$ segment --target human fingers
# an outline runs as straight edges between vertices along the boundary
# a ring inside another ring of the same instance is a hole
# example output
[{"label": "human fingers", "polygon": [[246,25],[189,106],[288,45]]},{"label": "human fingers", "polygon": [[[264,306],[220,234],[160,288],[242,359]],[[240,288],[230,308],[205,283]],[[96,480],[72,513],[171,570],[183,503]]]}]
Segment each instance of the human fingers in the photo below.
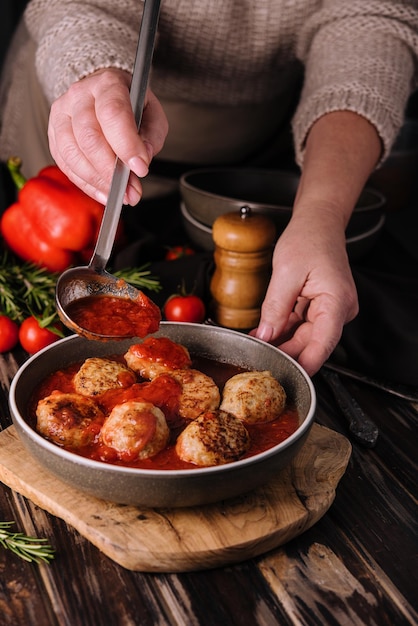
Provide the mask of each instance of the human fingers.
[{"label": "human fingers", "polygon": [[127,188],[127,201],[131,204],[136,204],[143,193],[139,179],[147,175],[149,166],[153,156],[161,150],[168,131],[168,123],[162,107],[158,100],[151,91],[147,90],[139,131],[133,112],[129,96],[123,88],[115,94],[110,101],[98,96],[95,101],[98,122],[109,145],[116,156],[132,171]]},{"label": "human fingers", "polygon": [[[341,337],[344,325],[355,317],[358,311],[358,303],[354,285],[348,279],[346,287],[338,293],[332,289],[329,293],[325,290],[311,297],[298,297],[292,311],[288,315],[285,321],[279,325],[274,322],[274,317],[266,319],[273,319],[273,323],[268,321],[250,333],[275,345],[299,362],[302,367],[311,375],[317,372],[322,365],[329,357],[337,345]],[[268,305],[274,308],[275,304],[272,300]],[[286,308],[283,313],[286,318]]]},{"label": "human fingers", "polygon": [[[58,166],[68,175],[70,179],[87,193],[104,203],[107,196],[115,162],[115,153],[105,136],[97,115],[97,102],[113,100],[120,101],[129,97],[129,74],[118,72],[99,72],[73,84],[51,107],[48,132],[51,152]],[[108,90],[104,89],[107,84]]]},{"label": "human fingers", "polygon": [[[286,261],[285,257],[281,257],[276,246],[273,265],[273,271],[261,309],[261,314],[259,324],[252,334],[263,341],[271,342],[279,337],[288,335],[291,330],[300,320],[294,309],[302,291],[306,275],[305,270],[301,264]],[[279,257],[279,262],[276,262]]]},{"label": "human fingers", "polygon": [[[120,73],[113,70],[95,74],[92,84],[92,94],[94,99],[97,121],[105,139],[115,155],[128,166],[139,177],[145,176],[148,172],[150,157],[146,146],[139,136],[137,126],[131,104],[128,86],[124,80],[120,80]],[[90,145],[86,144],[87,150]]]},{"label": "human fingers", "polygon": [[[114,170],[116,156],[138,177],[146,176],[151,158],[146,147],[139,137],[130,99],[128,77],[127,73],[116,70],[107,70],[98,72],[91,76],[88,84],[94,104],[94,115],[92,119],[89,103],[85,107],[85,100],[80,99],[74,103],[74,111],[73,124],[75,140],[86,157],[95,168],[99,175],[99,184],[109,190]],[[135,176],[130,175],[125,196],[125,203],[135,204],[140,200],[142,189],[140,182]],[[83,87],[83,80],[78,85]]]},{"label": "human fingers", "polygon": [[72,118],[62,107],[63,103],[60,99],[52,105],[49,121],[48,134],[50,152],[59,168],[79,187],[87,194],[104,204],[106,201],[106,191],[100,173],[93,164],[88,160],[80,149],[75,138],[73,129]]},{"label": "human fingers", "polygon": [[[143,119],[147,121],[147,132],[148,140],[146,144],[138,134],[129,97],[129,78],[126,73],[118,70],[106,70],[92,75],[75,84],[58,100],[52,105],[49,126],[49,137],[51,152],[58,166],[68,175],[70,179],[87,193],[102,202],[106,201],[117,155],[132,171],[127,188],[125,201],[135,205],[140,199],[142,192],[141,184],[137,177],[146,176],[152,155],[161,148],[166,132],[166,122],[164,114],[154,95],[148,93]],[[153,126],[160,122],[161,130],[153,131]]]},{"label": "human fingers", "polygon": [[309,239],[309,233],[305,233],[299,229],[291,229],[282,236],[284,240],[277,243],[273,259],[273,270],[269,286],[262,306],[259,326],[252,334],[281,348],[300,363],[312,375],[329,356],[339,341],[344,324],[352,319],[357,314],[358,306],[356,290],[346,256],[344,240],[339,246],[329,244],[321,229],[318,235]]},{"label": "human fingers", "polygon": [[168,132],[168,121],[162,106],[157,98],[150,89],[148,90],[147,97],[142,117],[139,133],[140,137],[144,143],[148,153],[150,160],[159,153],[163,146]]},{"label": "human fingers", "polygon": [[282,350],[294,358],[306,371],[311,376],[317,372],[334,350],[340,339],[345,323],[354,316],[354,311],[349,312],[328,296],[324,295],[315,300],[311,301],[304,315],[304,319],[294,326],[294,333],[281,342],[281,338],[274,342]]}]

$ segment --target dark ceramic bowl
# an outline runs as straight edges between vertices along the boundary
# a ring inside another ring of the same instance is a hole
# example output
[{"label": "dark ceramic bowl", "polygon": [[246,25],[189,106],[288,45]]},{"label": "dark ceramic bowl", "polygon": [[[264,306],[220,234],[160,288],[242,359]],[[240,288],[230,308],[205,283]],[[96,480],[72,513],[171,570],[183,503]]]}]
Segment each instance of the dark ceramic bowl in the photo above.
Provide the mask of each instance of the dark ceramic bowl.
[{"label": "dark ceramic bowl", "polygon": [[[360,259],[372,249],[378,238],[385,222],[385,215],[376,213],[373,221],[370,227],[362,233],[348,237],[346,240],[346,246],[348,255],[351,261],[355,261]],[[206,225],[200,222],[191,215],[183,202],[181,205],[181,214],[184,227],[189,238],[195,246],[202,250],[209,251],[214,251],[214,242],[212,236],[212,227]]]},{"label": "dark ceramic bowl", "polygon": [[268,344],[235,331],[207,325],[163,322],[156,336],[165,336],[188,347],[191,353],[257,370],[269,370],[281,381],[291,401],[295,403],[300,417],[300,426],[288,439],[268,450],[252,457],[221,466],[190,470],[146,470],[123,467],[90,460],[62,449],[38,435],[27,421],[28,404],[34,389],[50,372],[93,356],[105,356],[124,352],[135,340],[116,342],[89,341],[77,335],[59,341],[33,356],[20,368],[12,382],[10,392],[10,407],[14,424],[24,445],[38,462],[59,478],[84,492],[105,500],[132,505],[155,507],[178,507],[199,505],[218,501],[245,493],[266,482],[291,461],[304,442],[313,424],[316,404],[315,392],[311,380],[298,364],[279,350]]},{"label": "dark ceramic bowl", "polygon": [[[237,211],[244,205],[249,206],[253,212],[265,214],[272,219],[276,226],[277,235],[281,234],[289,221],[300,178],[298,173],[291,171],[233,168],[209,168],[192,170],[184,174],[180,180],[180,191],[183,202],[189,215],[202,224],[211,227],[215,219],[225,213]],[[382,216],[385,204],[385,198],[380,192],[367,188],[361,194],[346,230],[347,238],[359,236],[373,228]]]}]

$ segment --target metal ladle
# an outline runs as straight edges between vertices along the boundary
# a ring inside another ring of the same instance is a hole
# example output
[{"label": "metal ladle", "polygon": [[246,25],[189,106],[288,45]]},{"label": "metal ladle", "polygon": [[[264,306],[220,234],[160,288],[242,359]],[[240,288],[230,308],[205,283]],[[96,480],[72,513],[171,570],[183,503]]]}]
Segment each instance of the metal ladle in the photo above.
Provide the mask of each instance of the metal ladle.
[{"label": "metal ladle", "polygon": [[[129,168],[117,157],[113,174],[110,190],[94,252],[88,265],[71,268],[62,273],[57,282],[55,295],[57,311],[62,322],[71,330],[90,339],[104,339],[110,337],[85,330],[68,316],[68,308],[74,301],[90,296],[103,295],[119,297],[139,301],[140,292],[136,288],[106,271],[106,266],[111,254],[130,172]],[[151,66],[160,7],[160,0],[145,0],[144,9],[139,36],[130,91],[130,98],[138,130],[141,123],[149,74]]]}]

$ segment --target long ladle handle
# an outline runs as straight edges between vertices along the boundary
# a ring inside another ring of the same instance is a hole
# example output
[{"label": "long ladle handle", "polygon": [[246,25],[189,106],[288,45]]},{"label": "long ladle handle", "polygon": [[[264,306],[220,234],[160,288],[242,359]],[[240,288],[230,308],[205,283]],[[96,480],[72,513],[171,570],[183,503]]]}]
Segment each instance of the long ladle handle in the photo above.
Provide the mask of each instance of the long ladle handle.
[{"label": "long ladle handle", "polygon": [[[153,53],[161,0],[145,0],[144,9],[141,23],[130,91],[130,99],[138,130],[141,123]],[[124,196],[129,178],[130,169],[117,157],[113,174],[110,190],[94,252],[89,267],[97,271],[104,270],[111,254],[122,208]]]}]

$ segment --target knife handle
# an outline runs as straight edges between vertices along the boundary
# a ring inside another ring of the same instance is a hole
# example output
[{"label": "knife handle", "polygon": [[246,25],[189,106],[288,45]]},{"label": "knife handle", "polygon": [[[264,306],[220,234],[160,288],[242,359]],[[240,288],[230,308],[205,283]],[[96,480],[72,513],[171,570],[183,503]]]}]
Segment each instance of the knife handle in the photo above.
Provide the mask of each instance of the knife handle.
[{"label": "knife handle", "polygon": [[348,422],[350,432],[357,442],[369,448],[375,447],[378,436],[378,429],[376,425],[363,411],[353,396],[351,395],[343,384],[338,373],[329,370],[321,369],[321,375],[328,384],[341,411]]}]

